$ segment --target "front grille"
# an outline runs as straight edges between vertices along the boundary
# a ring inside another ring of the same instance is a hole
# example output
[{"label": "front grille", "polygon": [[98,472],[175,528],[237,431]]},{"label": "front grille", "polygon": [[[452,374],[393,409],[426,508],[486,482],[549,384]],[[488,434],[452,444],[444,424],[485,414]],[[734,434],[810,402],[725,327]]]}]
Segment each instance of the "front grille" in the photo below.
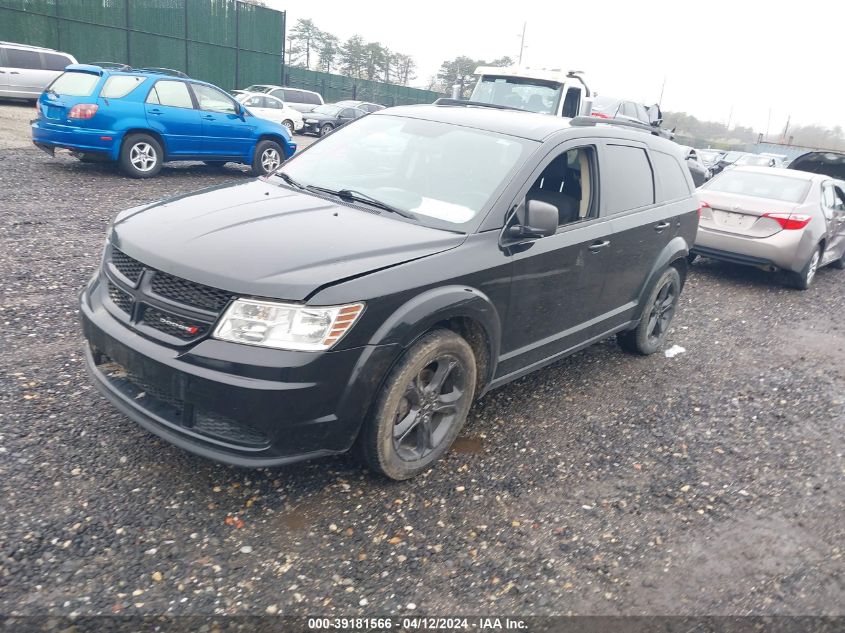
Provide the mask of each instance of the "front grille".
[{"label": "front grille", "polygon": [[151,288],[154,293],[165,298],[199,308],[219,313],[228,303],[233,295],[225,291],[187,280],[159,271],[153,278]]},{"label": "front grille", "polygon": [[121,313],[127,317],[131,327],[144,326],[141,330],[145,335],[156,337],[150,329],[162,333],[164,342],[174,343],[173,338],[186,342],[193,341],[209,333],[215,320],[235,295],[229,292],[177,277],[143,264],[111,245],[107,261],[112,265],[103,267],[109,297],[120,312],[111,311],[120,319]]},{"label": "front grille", "polygon": [[133,300],[130,294],[123,291],[110,281],[108,283],[108,293],[111,300],[119,309],[127,314],[131,314]]},{"label": "front grille", "polygon": [[182,339],[188,340],[193,339],[204,334],[208,331],[209,324],[185,319],[173,314],[164,312],[148,306],[144,311],[143,320],[144,324],[171,336]]},{"label": "front grille", "polygon": [[125,254],[116,248],[112,248],[112,255],[111,260],[116,269],[125,277],[135,284],[139,281],[144,268],[143,264]]}]

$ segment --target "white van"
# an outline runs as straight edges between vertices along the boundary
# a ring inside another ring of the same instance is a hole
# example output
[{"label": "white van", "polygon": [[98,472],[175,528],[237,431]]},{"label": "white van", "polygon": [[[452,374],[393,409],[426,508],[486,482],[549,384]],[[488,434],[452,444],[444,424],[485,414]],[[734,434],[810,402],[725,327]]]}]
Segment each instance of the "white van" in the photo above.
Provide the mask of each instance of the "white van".
[{"label": "white van", "polygon": [[61,74],[66,66],[78,62],[72,55],[46,48],[6,42],[0,42],[0,98],[37,99],[48,85]]}]

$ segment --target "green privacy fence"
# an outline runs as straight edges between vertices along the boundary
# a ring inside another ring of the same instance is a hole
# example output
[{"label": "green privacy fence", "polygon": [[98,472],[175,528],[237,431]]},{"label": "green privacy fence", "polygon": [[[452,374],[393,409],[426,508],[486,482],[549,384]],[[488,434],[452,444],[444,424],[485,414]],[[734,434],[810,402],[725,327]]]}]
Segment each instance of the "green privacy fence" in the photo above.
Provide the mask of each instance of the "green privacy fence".
[{"label": "green privacy fence", "polygon": [[81,62],[120,62],[136,67],[165,67],[184,71],[192,77],[210,82],[226,89],[241,88],[257,83],[280,84],[317,91],[329,102],[347,99],[367,100],[389,106],[432,102],[442,95],[435,92],[297,68],[284,69],[285,13],[238,0],[0,0],[0,40],[47,47],[70,53]]},{"label": "green privacy fence", "polygon": [[387,106],[430,103],[443,96],[437,92],[366,80],[294,67],[285,70],[286,85],[297,88],[307,89],[320,93],[326,102],[332,102],[348,99],[354,99],[373,102]]},{"label": "green privacy fence", "polygon": [[0,40],[48,47],[71,53],[81,62],[106,61],[126,63],[134,67],[166,67],[184,71],[191,76],[230,89],[256,83],[279,83],[282,79],[285,23],[285,13],[235,0],[0,0]]}]

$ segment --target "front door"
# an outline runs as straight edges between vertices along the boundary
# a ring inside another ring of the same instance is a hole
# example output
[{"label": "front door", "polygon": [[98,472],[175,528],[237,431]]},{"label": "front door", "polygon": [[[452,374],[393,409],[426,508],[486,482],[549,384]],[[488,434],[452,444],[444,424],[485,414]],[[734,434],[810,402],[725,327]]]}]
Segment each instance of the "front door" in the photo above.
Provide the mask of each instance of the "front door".
[{"label": "front door", "polygon": [[191,87],[196,97],[203,124],[203,155],[238,158],[246,158],[249,150],[253,143],[254,127],[252,118],[242,116],[237,103],[223,91],[210,86],[193,83]]},{"label": "front door", "polygon": [[612,227],[610,222],[598,215],[598,198],[595,194],[598,177],[597,146],[580,141],[565,143],[551,153],[530,178],[517,201],[519,205],[517,213],[532,199],[555,205],[559,213],[559,230],[553,235],[504,250],[513,262],[510,304],[498,370],[499,376],[509,375],[539,364],[566,351],[594,336],[594,321],[601,296]]},{"label": "front door", "polygon": [[194,107],[194,103],[186,83],[178,80],[159,80],[151,88],[145,103],[146,117],[149,125],[163,137],[166,146],[165,150],[168,157],[184,157],[201,155],[203,133],[202,122],[199,111]]},{"label": "front door", "polygon": [[827,182],[823,186],[822,204],[827,226],[827,241],[822,266],[841,257],[845,249],[845,191],[831,182]]}]

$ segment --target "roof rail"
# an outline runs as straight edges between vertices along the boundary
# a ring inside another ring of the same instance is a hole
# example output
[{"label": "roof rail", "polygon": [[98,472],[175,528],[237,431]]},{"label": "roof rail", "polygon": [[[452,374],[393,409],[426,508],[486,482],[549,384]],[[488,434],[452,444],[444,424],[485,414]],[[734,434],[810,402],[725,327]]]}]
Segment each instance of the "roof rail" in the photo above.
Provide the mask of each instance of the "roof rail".
[{"label": "roof rail", "polygon": [[660,137],[659,131],[652,126],[641,123],[619,119],[608,119],[590,116],[579,116],[571,119],[570,124],[574,126],[582,127],[593,126],[600,124],[612,125],[631,128],[640,131],[650,133]]},{"label": "roof rail", "polygon": [[462,107],[478,107],[494,109],[515,111],[522,112],[529,112],[520,108],[490,103],[472,101],[447,98],[438,98],[434,103],[434,105]]},{"label": "roof rail", "polygon": [[132,68],[131,70],[142,72],[154,73],[172,76],[183,78],[190,78],[187,74],[183,72],[178,70],[158,67],[146,67],[142,68]]},{"label": "roof rail", "polygon": [[119,71],[131,70],[131,67],[129,65],[117,62],[103,61],[99,62],[87,62],[86,65],[97,66],[104,69],[111,70],[121,70]]}]

